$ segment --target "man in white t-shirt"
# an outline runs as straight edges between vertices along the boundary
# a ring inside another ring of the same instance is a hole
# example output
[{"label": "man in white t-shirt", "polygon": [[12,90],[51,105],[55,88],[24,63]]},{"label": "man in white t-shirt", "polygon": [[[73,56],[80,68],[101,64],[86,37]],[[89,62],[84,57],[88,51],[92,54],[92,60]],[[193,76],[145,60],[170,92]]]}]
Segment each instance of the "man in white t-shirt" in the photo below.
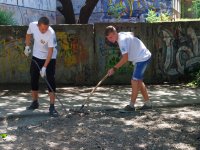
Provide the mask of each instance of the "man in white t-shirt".
[{"label": "man in white t-shirt", "polygon": [[131,112],[135,111],[135,106],[136,99],[138,95],[139,90],[142,94],[145,102],[143,106],[139,109],[148,109],[152,108],[152,105],[149,99],[149,98],[146,87],[143,81],[144,71],[145,73],[146,68],[149,63],[151,58],[151,54],[150,52],[143,43],[142,41],[135,37],[134,36],[132,32],[121,32],[117,33],[116,29],[112,26],[108,26],[105,31],[105,35],[108,41],[112,43],[118,43],[122,56],[122,57],[118,63],[112,68],[107,71],[110,76],[114,74],[115,71],[128,61],[132,62],[134,66],[134,70],[132,76],[131,82],[132,88],[132,92],[130,104],[125,107],[121,112]]},{"label": "man in white t-shirt", "polygon": [[50,87],[48,87],[49,92],[50,100],[49,114],[52,116],[54,115],[58,115],[54,105],[55,101],[55,95],[52,93],[56,91],[55,78],[55,70],[57,51],[56,47],[57,45],[56,36],[54,31],[49,25],[49,19],[46,17],[42,17],[37,21],[39,22],[33,22],[29,24],[29,27],[26,36],[26,46],[24,52],[27,57],[31,54],[31,48],[30,50],[31,40],[32,36],[34,40],[34,41],[32,57],[32,60],[30,68],[31,79],[32,97],[33,101],[29,107],[26,109],[31,110],[37,109],[39,108],[38,97],[39,81],[39,77],[46,78],[53,90],[52,92]]}]

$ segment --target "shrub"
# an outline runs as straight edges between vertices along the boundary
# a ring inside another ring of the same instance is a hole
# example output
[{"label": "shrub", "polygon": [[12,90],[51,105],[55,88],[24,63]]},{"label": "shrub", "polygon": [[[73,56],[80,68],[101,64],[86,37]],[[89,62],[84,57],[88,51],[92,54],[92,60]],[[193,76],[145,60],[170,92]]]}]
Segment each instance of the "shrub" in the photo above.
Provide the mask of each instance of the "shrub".
[{"label": "shrub", "polygon": [[157,15],[155,11],[151,10],[149,10],[147,16],[146,21],[147,19],[147,22],[151,23],[156,22],[160,21],[159,20]]},{"label": "shrub", "polygon": [[112,16],[113,17],[118,20],[120,20],[120,18],[126,11],[126,7],[120,3],[115,4],[109,5],[108,10],[108,15]]},{"label": "shrub", "polygon": [[10,12],[8,12],[4,10],[0,10],[0,25],[15,25],[16,23],[13,17],[13,14]]},{"label": "shrub", "polygon": [[193,81],[189,83],[188,82],[188,86],[193,87],[200,87],[200,69],[197,73],[196,72],[194,76],[193,74],[194,78]]},{"label": "shrub", "polygon": [[147,19],[147,22],[151,23],[155,22],[170,21],[170,18],[168,13],[162,13],[158,14],[154,11],[153,10],[149,10],[147,16],[146,21]]},{"label": "shrub", "polygon": [[200,0],[193,0],[192,3],[192,7],[187,10],[190,11],[194,14],[194,15],[196,18],[200,18]]}]

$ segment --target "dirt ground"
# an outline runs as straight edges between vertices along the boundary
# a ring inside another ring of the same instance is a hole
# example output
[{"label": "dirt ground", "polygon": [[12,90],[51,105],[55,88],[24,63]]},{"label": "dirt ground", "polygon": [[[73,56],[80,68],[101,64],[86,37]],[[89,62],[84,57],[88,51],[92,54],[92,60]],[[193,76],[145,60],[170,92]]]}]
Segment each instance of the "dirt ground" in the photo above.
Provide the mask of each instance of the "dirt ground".
[{"label": "dirt ground", "polygon": [[186,150],[200,150],[200,106],[189,106],[191,107],[167,108],[161,108],[148,111],[137,112],[129,114],[124,114],[120,113],[116,110],[93,110],[87,115],[69,115],[56,118],[42,117],[40,120],[40,116],[31,118],[27,117],[21,118],[11,118],[1,121],[1,127],[5,126],[6,133],[9,135],[4,139],[0,138],[0,150],[7,150],[11,149],[20,150],[35,150],[33,149],[42,150],[83,150],[157,150],[171,150],[175,149]]}]

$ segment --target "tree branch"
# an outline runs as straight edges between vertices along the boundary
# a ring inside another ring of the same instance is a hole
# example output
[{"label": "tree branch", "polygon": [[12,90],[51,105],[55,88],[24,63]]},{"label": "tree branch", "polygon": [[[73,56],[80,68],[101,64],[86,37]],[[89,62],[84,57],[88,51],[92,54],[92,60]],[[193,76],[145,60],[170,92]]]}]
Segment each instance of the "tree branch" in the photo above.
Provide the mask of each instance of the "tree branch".
[{"label": "tree branch", "polygon": [[62,7],[57,7],[57,10],[63,15],[65,19],[65,23],[68,24],[74,24],[76,23],[74,11],[73,6],[71,0],[59,0],[59,1],[62,5]]},{"label": "tree branch", "polygon": [[99,0],[86,0],[85,5],[81,8],[80,13],[79,19],[78,23],[83,24],[87,24],[92,13]]}]

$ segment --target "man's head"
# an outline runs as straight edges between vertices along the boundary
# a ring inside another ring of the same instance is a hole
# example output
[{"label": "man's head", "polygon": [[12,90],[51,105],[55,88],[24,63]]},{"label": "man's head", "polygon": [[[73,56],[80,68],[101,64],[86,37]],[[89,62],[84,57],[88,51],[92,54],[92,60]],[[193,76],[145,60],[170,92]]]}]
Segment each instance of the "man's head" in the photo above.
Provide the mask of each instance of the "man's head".
[{"label": "man's head", "polygon": [[105,34],[105,36],[109,42],[114,43],[116,42],[118,38],[118,34],[115,28],[116,27],[111,26],[107,26],[109,27],[106,27]]},{"label": "man's head", "polygon": [[49,27],[49,19],[46,17],[41,17],[38,21],[38,27],[41,33],[43,33],[47,32],[47,31]]}]

